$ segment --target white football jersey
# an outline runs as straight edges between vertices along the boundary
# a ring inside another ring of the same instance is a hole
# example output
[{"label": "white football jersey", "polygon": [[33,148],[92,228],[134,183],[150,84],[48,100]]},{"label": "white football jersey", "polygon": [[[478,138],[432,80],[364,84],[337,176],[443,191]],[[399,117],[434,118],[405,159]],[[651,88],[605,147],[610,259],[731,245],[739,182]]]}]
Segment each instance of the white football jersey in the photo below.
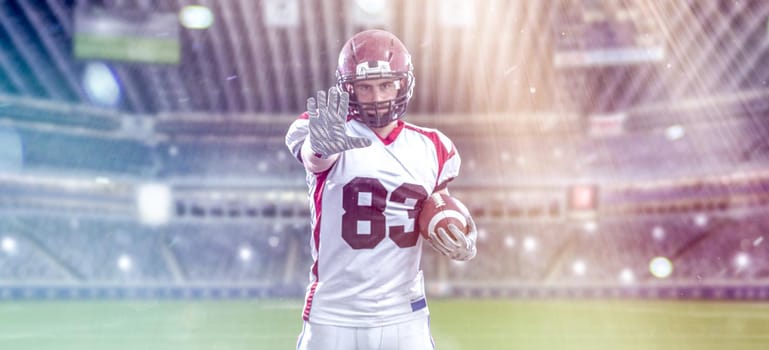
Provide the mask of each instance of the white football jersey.
[{"label": "white football jersey", "polygon": [[[458,174],[461,160],[452,143],[445,135],[434,129],[423,128],[401,121],[389,136],[383,139],[362,123],[351,119],[346,126],[348,135],[368,138],[373,141],[371,146],[343,152],[331,168],[321,173],[307,173],[312,217],[311,249],[314,261],[307,290],[303,315],[304,320],[320,324],[358,327],[379,326],[411,320],[428,314],[420,263],[423,243],[415,223],[418,212],[418,204],[433,192],[442,188]],[[286,143],[296,158],[301,160],[300,150],[308,131],[307,115],[305,114],[292,124],[286,136]]]}]

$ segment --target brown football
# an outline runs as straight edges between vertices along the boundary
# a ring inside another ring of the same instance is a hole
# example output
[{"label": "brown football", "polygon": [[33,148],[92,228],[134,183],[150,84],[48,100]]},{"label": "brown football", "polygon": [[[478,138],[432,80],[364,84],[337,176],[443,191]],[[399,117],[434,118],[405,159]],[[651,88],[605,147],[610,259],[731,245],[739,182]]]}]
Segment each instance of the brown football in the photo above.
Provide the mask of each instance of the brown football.
[{"label": "brown football", "polygon": [[437,228],[444,228],[450,236],[452,232],[448,229],[448,225],[452,223],[458,227],[467,234],[467,220],[460,207],[457,203],[459,200],[451,196],[440,193],[434,193],[424,201],[417,221],[420,233],[424,239],[429,239],[429,232],[433,231],[437,235]]}]

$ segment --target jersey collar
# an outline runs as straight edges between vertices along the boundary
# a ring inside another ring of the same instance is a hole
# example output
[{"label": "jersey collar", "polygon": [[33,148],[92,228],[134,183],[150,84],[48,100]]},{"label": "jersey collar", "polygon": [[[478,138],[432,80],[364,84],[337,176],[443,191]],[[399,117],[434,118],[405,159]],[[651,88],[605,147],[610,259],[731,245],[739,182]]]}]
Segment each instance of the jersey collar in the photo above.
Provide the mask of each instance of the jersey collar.
[{"label": "jersey collar", "polygon": [[405,124],[402,120],[400,120],[400,119],[396,121],[396,126],[387,136],[383,138],[378,135],[379,134],[374,133],[385,145],[389,145],[393,142],[395,141],[395,140],[404,128]]},{"label": "jersey collar", "polygon": [[401,120],[396,120],[396,127],[385,137],[380,137],[375,131],[364,124],[357,120],[353,119],[348,122],[353,123],[353,127],[360,130],[360,132],[373,134],[375,136],[385,145],[389,145],[395,141],[398,136],[405,127],[405,122]]}]

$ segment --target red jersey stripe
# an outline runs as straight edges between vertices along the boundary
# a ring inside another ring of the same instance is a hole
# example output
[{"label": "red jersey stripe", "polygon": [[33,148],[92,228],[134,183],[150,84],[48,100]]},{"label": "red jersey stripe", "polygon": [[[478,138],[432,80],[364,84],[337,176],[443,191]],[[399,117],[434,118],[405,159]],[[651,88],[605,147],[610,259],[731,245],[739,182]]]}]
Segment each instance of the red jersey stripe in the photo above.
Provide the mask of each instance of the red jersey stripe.
[{"label": "red jersey stripe", "polygon": [[[323,172],[316,174],[316,183],[315,190],[313,194],[314,207],[315,211],[315,222],[313,230],[313,242],[318,258],[319,256],[320,232],[320,223],[322,208],[322,195],[327,176],[331,168]],[[303,320],[308,320],[316,287],[318,283],[319,277],[318,270],[319,258],[313,263],[312,272],[315,278],[315,281],[312,286],[306,300],[303,315]]]},{"label": "red jersey stripe", "polygon": [[439,186],[438,179],[439,179],[446,161],[456,154],[454,149],[448,150],[442,142],[438,133],[434,131],[428,131],[415,127],[411,125],[406,125],[406,129],[412,130],[424,135],[431,140],[434,145],[436,149],[436,152],[438,164],[438,175],[436,178],[436,182],[435,187]]},{"label": "red jersey stripe", "polygon": [[309,316],[315,291],[317,287],[318,283],[317,279],[312,285],[311,287],[305,303],[305,308],[303,312],[303,316],[302,316],[304,321],[309,321]]},{"label": "red jersey stripe", "polygon": [[395,140],[403,129],[405,124],[402,120],[397,120],[397,124],[395,128],[385,137],[383,138],[376,134],[383,143],[385,145],[389,145],[395,141]]}]

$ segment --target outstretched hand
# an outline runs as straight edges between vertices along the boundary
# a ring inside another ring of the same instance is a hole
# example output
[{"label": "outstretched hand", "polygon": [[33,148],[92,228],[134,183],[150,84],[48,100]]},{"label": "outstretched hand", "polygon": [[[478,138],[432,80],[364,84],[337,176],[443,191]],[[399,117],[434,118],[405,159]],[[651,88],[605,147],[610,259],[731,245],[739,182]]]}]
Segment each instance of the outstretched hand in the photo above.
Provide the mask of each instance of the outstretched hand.
[{"label": "outstretched hand", "polygon": [[346,134],[345,130],[346,120],[348,112],[349,96],[348,92],[340,92],[338,88],[333,87],[328,90],[328,94],[322,90],[317,92],[317,98],[310,97],[307,101],[307,110],[309,117],[309,140],[312,151],[323,158],[327,158],[332,155],[356,148],[368,147],[372,144],[370,139],[358,137],[353,137]]}]

